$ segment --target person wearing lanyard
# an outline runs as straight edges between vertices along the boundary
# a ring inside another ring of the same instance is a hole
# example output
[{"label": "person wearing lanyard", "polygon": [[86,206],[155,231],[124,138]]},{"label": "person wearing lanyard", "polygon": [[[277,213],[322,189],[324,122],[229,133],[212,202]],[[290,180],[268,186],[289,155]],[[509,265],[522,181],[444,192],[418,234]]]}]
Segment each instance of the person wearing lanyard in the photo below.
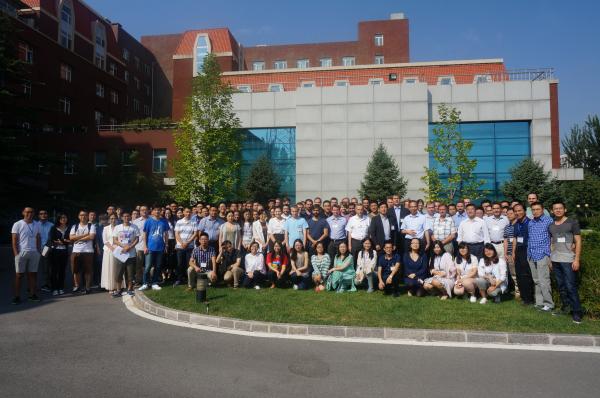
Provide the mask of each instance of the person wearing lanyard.
[{"label": "person wearing lanyard", "polygon": [[490,243],[489,233],[484,221],[482,219],[475,216],[475,205],[469,204],[466,208],[468,219],[463,221],[458,228],[457,242],[465,242],[469,247],[470,253],[476,256],[479,261],[483,256],[483,248],[485,243]]},{"label": "person wearing lanyard", "polygon": [[[440,204],[438,207],[439,216],[434,221],[432,227],[432,242],[441,241],[445,252],[451,255],[454,253],[454,249],[453,242],[456,236],[456,230],[453,219],[446,214],[447,208],[446,204]],[[433,255],[429,256],[433,258]]]},{"label": "person wearing lanyard", "polygon": [[357,259],[358,252],[362,250],[362,241],[368,237],[368,231],[370,224],[370,219],[364,213],[362,204],[355,204],[355,211],[356,214],[349,219],[345,229],[347,233],[349,249],[354,259]]},{"label": "person wearing lanyard", "polygon": [[41,248],[41,241],[39,224],[33,221],[34,209],[30,207],[26,207],[23,211],[23,219],[16,222],[12,228],[12,248],[16,273],[15,277],[13,305],[17,305],[21,302],[20,298],[21,282],[26,272],[27,274],[30,301],[40,301],[36,294],[36,280]]},{"label": "person wearing lanyard", "polygon": [[528,227],[529,219],[522,204],[517,204],[512,208],[515,212],[517,220],[514,225],[513,252],[517,282],[520,294],[521,302],[525,305],[533,305],[534,301],[534,285],[532,276],[527,257],[528,237]]},{"label": "person wearing lanyard", "polygon": [[542,204],[534,201],[531,205],[533,215],[528,224],[528,244],[527,255],[535,287],[535,300],[536,308],[547,313],[555,308],[552,296],[551,280],[550,275],[551,264],[550,259],[551,252],[550,248],[551,244],[550,237],[549,228],[553,223],[552,218],[544,214],[544,209]]},{"label": "person wearing lanyard", "polygon": [[508,218],[502,214],[502,208],[499,202],[492,205],[492,216],[486,217],[484,219],[490,238],[490,240],[496,251],[500,259],[505,259],[504,244],[504,230],[509,224]]},{"label": "person wearing lanyard", "polygon": [[418,212],[418,206],[417,201],[410,201],[409,206],[410,214],[403,219],[401,227],[401,233],[405,234],[405,246],[409,252],[410,250],[410,241],[413,239],[419,239],[421,242],[420,246],[421,253],[429,251],[430,239],[428,232],[426,230],[427,219],[424,215]]},{"label": "person wearing lanyard", "polygon": [[202,232],[199,236],[198,246],[194,248],[190,260],[187,272],[188,278],[188,287],[185,291],[193,291],[196,287],[198,274],[206,274],[210,282],[215,284],[217,280],[216,267],[216,252],[213,247],[209,245],[209,238],[207,232]]},{"label": "person wearing lanyard", "polygon": [[340,215],[340,206],[336,204],[332,206],[332,215],[326,219],[329,225],[330,235],[331,240],[329,244],[328,251],[330,258],[335,258],[335,256],[338,251],[338,247],[341,242],[346,242],[346,219]]}]

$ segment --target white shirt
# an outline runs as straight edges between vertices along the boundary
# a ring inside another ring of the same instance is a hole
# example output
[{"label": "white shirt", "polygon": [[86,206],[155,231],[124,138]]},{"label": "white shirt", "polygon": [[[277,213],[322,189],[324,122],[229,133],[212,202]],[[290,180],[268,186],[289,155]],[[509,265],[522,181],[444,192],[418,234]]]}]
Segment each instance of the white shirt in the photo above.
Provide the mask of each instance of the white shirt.
[{"label": "white shirt", "polygon": [[366,275],[374,271],[376,267],[377,261],[377,254],[373,249],[372,251],[370,259],[368,255],[363,249],[357,254],[357,271],[363,271]]},{"label": "white shirt", "polygon": [[491,243],[492,242],[504,242],[504,232],[505,228],[509,225],[508,217],[501,215],[498,219],[494,216],[484,218],[485,223],[487,227]]},{"label": "white shirt", "polygon": [[506,263],[504,259],[499,259],[497,264],[493,264],[493,263],[488,266],[485,265],[485,261],[483,258],[479,261],[478,272],[478,277],[483,278],[487,276],[502,282],[500,286],[502,293],[508,288],[507,273],[507,267]]},{"label": "white shirt", "polygon": [[466,260],[461,258],[461,261],[460,265],[457,261],[459,257],[457,256],[454,261],[455,266],[457,271],[457,274],[464,278],[469,272],[472,268],[477,268],[478,266],[478,261],[476,257],[477,256],[471,255],[471,260],[468,264]]},{"label": "white shirt", "polygon": [[[175,229],[174,228],[175,233],[179,233],[179,237],[182,241],[186,242],[190,240],[190,239],[194,234],[197,230],[197,224],[190,219],[182,218],[176,222]],[[176,244],[176,248],[182,249],[181,243],[177,242]],[[187,248],[192,249],[194,245],[188,245]]]},{"label": "white shirt", "polygon": [[[96,228],[94,224],[84,224],[83,227],[80,223],[71,227],[70,235],[82,236],[89,234],[96,234]],[[73,253],[94,253],[93,243],[93,239],[82,241],[83,240],[78,241],[73,244]],[[90,227],[88,230],[88,226]]]},{"label": "white shirt", "polygon": [[258,253],[254,256],[252,253],[248,253],[245,257],[245,267],[246,273],[255,272],[266,273],[266,270],[263,253]]},{"label": "white shirt", "polygon": [[[120,224],[115,227],[112,234],[113,238],[116,238],[119,243],[124,245],[128,245],[129,243],[134,241],[136,237],[140,238],[140,232],[137,226],[130,223],[129,227],[124,225],[125,224]],[[130,258],[136,257],[136,250],[133,246],[128,253]]]},{"label": "white shirt", "polygon": [[140,238],[138,244],[136,244],[135,249],[138,251],[143,251],[145,248],[145,244],[144,239],[141,238],[141,234],[142,234],[144,229],[144,225],[147,219],[148,218],[144,218],[140,217],[135,220],[132,223],[137,227],[140,232]]},{"label": "white shirt", "polygon": [[472,219],[469,218],[461,222],[460,226],[458,228],[457,242],[476,243],[489,243],[490,239],[487,227],[485,223],[481,218],[476,217]]},{"label": "white shirt", "polygon": [[370,223],[370,218],[363,214],[361,218],[356,215],[351,217],[346,225],[346,231],[350,233],[352,239],[362,240],[367,236]]},{"label": "white shirt", "polygon": [[433,215],[429,215],[429,213],[425,213],[425,217],[426,221],[425,228],[427,230],[432,230],[435,219],[439,218],[439,214],[437,213],[436,213]]},{"label": "white shirt", "polygon": [[108,244],[112,245],[113,243],[113,239],[114,229],[117,227],[111,227],[110,223],[102,229],[102,234],[103,250],[105,251],[109,251],[109,249],[107,245]]},{"label": "white shirt", "polygon": [[269,220],[268,225],[268,233],[271,234],[284,234],[285,230],[286,221],[285,217],[280,220],[275,217]]},{"label": "white shirt", "polygon": [[407,234],[405,236],[406,239],[413,239],[415,238],[422,239],[426,228],[427,220],[424,215],[417,212],[415,215],[409,214],[403,219],[401,229],[404,230],[415,230],[417,234],[413,235]]},{"label": "white shirt", "polygon": [[19,252],[37,251],[37,237],[40,233],[39,223],[33,221],[30,223],[28,223],[24,220],[20,220],[13,224],[12,230],[12,234],[18,234],[18,250]]}]

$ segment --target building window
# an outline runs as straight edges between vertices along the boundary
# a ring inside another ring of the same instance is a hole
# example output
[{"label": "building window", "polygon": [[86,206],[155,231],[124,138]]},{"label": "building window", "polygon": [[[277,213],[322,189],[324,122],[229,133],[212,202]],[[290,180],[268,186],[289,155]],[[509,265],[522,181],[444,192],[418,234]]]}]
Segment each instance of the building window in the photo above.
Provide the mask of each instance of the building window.
[{"label": "building window", "polygon": [[167,169],[167,149],[153,149],[153,173],[166,173]]},{"label": "building window", "polygon": [[95,121],[96,125],[98,125],[102,124],[103,119],[103,115],[102,112],[96,110],[94,113]]},{"label": "building window", "polygon": [[65,81],[70,82],[71,82],[72,78],[72,69],[69,65],[63,64],[61,64],[60,69],[60,78]]},{"label": "building window", "polygon": [[117,66],[113,63],[111,62],[110,64],[109,73],[114,76],[116,76],[117,72]]},{"label": "building window", "polygon": [[407,84],[411,84],[418,83],[419,81],[418,77],[405,77],[403,81],[403,82]]},{"label": "building window", "polygon": [[452,76],[440,76],[438,79],[438,85],[450,85],[454,84],[454,77]]},{"label": "building window", "polygon": [[283,60],[278,60],[274,62],[274,69],[286,69],[287,67],[287,61]]},{"label": "building window", "polygon": [[309,59],[300,59],[298,60],[297,61],[297,68],[309,68]]},{"label": "building window", "polygon": [[323,67],[330,67],[333,65],[332,62],[332,58],[321,58],[320,61],[320,66]]},{"label": "building window", "polygon": [[252,89],[250,85],[238,85],[237,88],[238,91],[242,93],[251,93],[252,91]]},{"label": "building window", "polygon": [[149,116],[150,114],[150,107],[148,105],[144,105],[143,110],[144,108],[144,115]]},{"label": "building window", "polygon": [[488,74],[484,74],[482,75],[475,75],[474,79],[474,83],[478,84],[483,83],[488,83],[492,81],[492,79],[490,75]]},{"label": "building window", "polygon": [[134,57],[134,61],[136,69],[139,70],[140,68],[140,61],[139,57],[135,56]]},{"label": "building window", "polygon": [[127,82],[129,82],[129,73],[128,71],[124,71],[124,80]]},{"label": "building window", "polygon": [[349,56],[347,57],[343,57],[342,60],[342,65],[345,66],[354,66],[355,64],[355,57],[351,57]]},{"label": "building window", "polygon": [[134,98],[133,101],[133,108],[135,112],[139,112],[140,108],[140,103],[138,99]]},{"label": "building window", "polygon": [[301,87],[304,88],[308,88],[315,87],[315,82],[313,81],[305,81],[301,82]]},{"label": "building window", "polygon": [[126,150],[121,151],[121,165],[123,169],[128,170],[132,169],[135,165],[135,151],[130,149]]},{"label": "building window", "polygon": [[374,85],[372,86],[379,85],[383,85],[384,82],[382,78],[372,78],[370,79],[369,80],[369,85]]},{"label": "building window", "polygon": [[151,90],[149,85],[147,84],[144,85],[146,95],[149,96],[151,95]]},{"label": "building window", "polygon": [[284,90],[283,85],[281,84],[269,84],[268,89],[268,91],[273,92],[283,92]]},{"label": "building window", "polygon": [[78,154],[74,152],[65,152],[64,159],[64,174],[67,175],[71,175],[76,174],[76,165],[78,158]]},{"label": "building window", "polygon": [[137,90],[140,90],[140,85],[141,87],[140,80],[136,77],[134,76],[134,83]]},{"label": "building window", "polygon": [[94,59],[94,63],[99,69],[106,70],[106,31],[104,25],[99,21],[95,21],[95,26],[94,30],[95,34]]},{"label": "building window", "polygon": [[194,50],[194,72],[193,76],[197,76],[197,75],[202,73],[205,58],[211,51],[210,41],[208,36],[205,32],[197,35]]},{"label": "building window", "polygon": [[123,51],[123,56],[124,60],[129,61],[130,57],[130,54],[128,49],[124,48]]},{"label": "building window", "polygon": [[111,92],[111,102],[114,104],[118,104],[119,102],[119,97],[118,92],[117,92],[113,90]]},{"label": "building window", "polygon": [[23,92],[26,97],[30,98],[32,93],[32,91],[31,82],[27,81],[23,83]]},{"label": "building window", "polygon": [[20,59],[26,63],[29,64],[33,64],[33,48],[26,43],[22,42],[20,43],[19,44],[19,49]]},{"label": "building window", "polygon": [[384,39],[383,34],[376,34],[374,37],[374,45],[378,47],[380,47],[384,45]]},{"label": "building window", "polygon": [[66,115],[70,115],[71,111],[71,108],[70,99],[69,99],[65,97],[61,97],[59,100],[59,111],[60,111]]},{"label": "building window", "polygon": [[72,50],[73,48],[74,26],[74,18],[73,5],[71,0],[62,0],[60,3],[59,38],[59,44],[63,47]]},{"label": "building window", "polygon": [[102,98],[104,98],[104,94],[105,90],[104,89],[104,85],[100,83],[96,83],[96,96]]},{"label": "building window", "polygon": [[146,74],[146,75],[150,76],[151,74],[151,70],[150,65],[146,64],[144,64],[144,70]]},{"label": "building window", "polygon": [[107,168],[107,153],[102,151],[100,151],[94,153],[95,167],[95,171],[100,174],[104,174],[105,169]]},{"label": "building window", "polygon": [[254,61],[253,64],[253,70],[256,71],[260,71],[265,69],[265,65],[264,61]]},{"label": "building window", "polygon": [[377,66],[378,65],[384,64],[384,56],[382,55],[376,55],[374,58],[374,62]]},{"label": "building window", "polygon": [[337,80],[334,82],[334,86],[339,87],[345,87],[349,86],[349,81],[347,80]]}]

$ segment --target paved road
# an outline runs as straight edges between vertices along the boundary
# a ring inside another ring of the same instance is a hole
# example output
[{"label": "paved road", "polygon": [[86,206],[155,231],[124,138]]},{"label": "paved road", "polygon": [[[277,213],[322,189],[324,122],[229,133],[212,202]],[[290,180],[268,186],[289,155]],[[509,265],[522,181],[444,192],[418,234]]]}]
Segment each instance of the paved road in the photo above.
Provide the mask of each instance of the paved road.
[{"label": "paved road", "polygon": [[100,293],[75,297],[67,295],[56,300],[46,295],[40,304],[25,303],[16,307],[8,305],[10,298],[9,280],[13,271],[0,266],[0,397],[108,397],[112,396],[151,397],[337,397],[366,396],[439,397],[510,397],[521,395],[532,397],[598,397],[599,354],[376,345],[257,338],[207,332],[162,324],[141,318],[128,311],[121,301]]}]

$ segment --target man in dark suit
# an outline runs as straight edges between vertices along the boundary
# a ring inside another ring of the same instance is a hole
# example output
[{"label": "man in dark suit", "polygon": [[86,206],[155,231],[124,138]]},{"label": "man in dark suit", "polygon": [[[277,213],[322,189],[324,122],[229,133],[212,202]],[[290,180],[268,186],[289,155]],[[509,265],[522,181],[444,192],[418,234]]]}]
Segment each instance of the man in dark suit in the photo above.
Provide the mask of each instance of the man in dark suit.
[{"label": "man in dark suit", "polygon": [[393,207],[389,208],[387,214],[391,224],[393,223],[397,232],[395,240],[393,243],[397,252],[401,255],[404,253],[404,235],[400,233],[402,221],[406,216],[410,214],[410,211],[401,204],[401,200],[399,195],[393,195],[392,199],[393,201]]},{"label": "man in dark suit", "polygon": [[386,202],[381,202],[378,207],[379,211],[379,215],[372,217],[369,229],[369,234],[374,243],[376,251],[380,254],[386,242],[391,242],[394,246],[397,239],[398,228],[388,216],[388,210]]}]

